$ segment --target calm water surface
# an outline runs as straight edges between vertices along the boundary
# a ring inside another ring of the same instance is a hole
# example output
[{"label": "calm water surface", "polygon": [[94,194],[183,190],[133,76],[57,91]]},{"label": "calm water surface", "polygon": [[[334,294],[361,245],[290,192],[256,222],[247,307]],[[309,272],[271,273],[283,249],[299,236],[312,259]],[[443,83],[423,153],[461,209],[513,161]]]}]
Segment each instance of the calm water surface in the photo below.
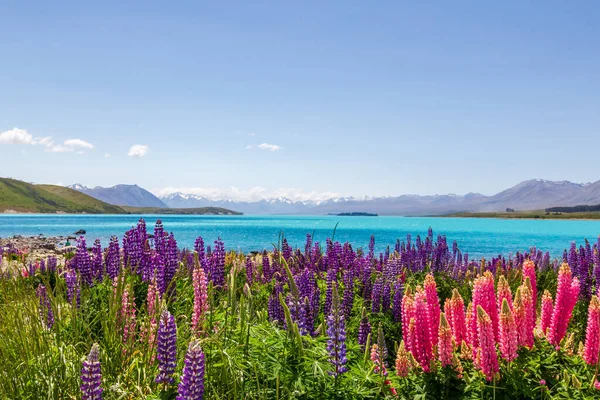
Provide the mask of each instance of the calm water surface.
[{"label": "calm water surface", "polygon": [[461,250],[475,256],[507,255],[534,246],[557,257],[573,240],[582,243],[585,238],[595,242],[600,234],[600,221],[558,220],[513,220],[466,218],[404,217],[347,217],[325,216],[193,216],[167,215],[163,216],[121,215],[53,215],[21,214],[17,215],[0,215],[0,238],[17,234],[31,236],[40,234],[51,235],[69,235],[80,229],[86,229],[88,240],[100,238],[105,246],[112,234],[120,236],[143,216],[146,220],[150,232],[156,219],[161,218],[166,230],[174,233],[181,247],[191,247],[196,237],[201,235],[207,244],[220,237],[225,241],[226,248],[247,251],[268,248],[277,243],[280,232],[284,233],[289,242],[295,246],[302,246],[307,233],[314,233],[316,241],[324,243],[326,238],[332,236],[336,225],[335,240],[352,243],[356,247],[367,247],[371,234],[375,234],[377,250],[383,251],[387,245],[393,246],[397,238],[405,239],[406,234],[426,236],[428,227],[433,227],[434,235],[441,234],[446,235],[449,243],[456,239]]}]

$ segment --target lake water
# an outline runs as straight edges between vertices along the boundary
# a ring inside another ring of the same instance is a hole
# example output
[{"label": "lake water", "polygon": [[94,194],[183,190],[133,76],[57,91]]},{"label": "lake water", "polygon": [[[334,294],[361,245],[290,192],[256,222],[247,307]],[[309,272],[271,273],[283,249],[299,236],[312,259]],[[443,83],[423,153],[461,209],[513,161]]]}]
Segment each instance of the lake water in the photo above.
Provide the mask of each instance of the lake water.
[{"label": "lake water", "polygon": [[[348,217],[326,216],[190,216],[170,215],[160,216],[144,216],[150,233],[157,218],[162,220],[166,231],[173,232],[181,247],[192,247],[196,236],[202,236],[208,245],[220,236],[224,241],[226,248],[246,251],[272,248],[272,244],[278,242],[279,234],[283,232],[288,241],[295,246],[303,246],[307,233],[314,233],[315,240],[324,243],[326,238],[331,237],[337,224],[334,239],[343,242],[349,241],[353,246],[367,248],[371,234],[375,234],[377,251],[383,251],[387,245],[393,246],[397,238],[404,240],[408,232],[414,238],[419,235],[424,238],[429,227],[433,227],[434,235],[441,234],[446,235],[449,244],[456,240],[462,252],[467,252],[472,256],[489,256],[512,253],[525,250],[533,246],[557,256],[574,241],[581,244],[585,238],[592,242],[596,241],[600,232],[600,221],[558,220],[512,220],[465,218],[405,217]],[[6,214],[0,216],[0,238],[17,234],[30,236],[44,234],[49,236],[70,235],[80,229],[86,229],[88,242],[99,237],[106,246],[111,235],[118,235],[120,239],[122,234],[139,220],[142,215],[76,215]]]}]

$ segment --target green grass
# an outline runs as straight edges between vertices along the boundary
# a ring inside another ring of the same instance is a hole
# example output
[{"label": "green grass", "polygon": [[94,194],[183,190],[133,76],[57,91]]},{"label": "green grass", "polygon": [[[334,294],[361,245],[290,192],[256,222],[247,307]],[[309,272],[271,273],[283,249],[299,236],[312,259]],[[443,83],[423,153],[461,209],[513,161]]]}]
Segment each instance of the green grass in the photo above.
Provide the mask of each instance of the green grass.
[{"label": "green grass", "polygon": [[242,213],[223,208],[217,207],[186,208],[166,208],[144,207],[139,207],[121,206],[122,209],[132,214],[166,214],[189,215],[242,215]]},{"label": "green grass", "polygon": [[533,211],[521,211],[506,213],[508,212],[461,212],[444,215],[442,217],[453,217],[476,218],[489,218],[512,219],[600,219],[600,212],[586,212],[564,213],[548,213],[543,210],[535,210]]},{"label": "green grass", "polygon": [[126,212],[120,207],[108,204],[84,194],[68,188],[54,185],[36,185],[14,179],[6,178],[0,178],[0,212],[7,210],[13,210],[19,212],[54,213],[56,212],[75,213],[101,213],[122,214]]}]

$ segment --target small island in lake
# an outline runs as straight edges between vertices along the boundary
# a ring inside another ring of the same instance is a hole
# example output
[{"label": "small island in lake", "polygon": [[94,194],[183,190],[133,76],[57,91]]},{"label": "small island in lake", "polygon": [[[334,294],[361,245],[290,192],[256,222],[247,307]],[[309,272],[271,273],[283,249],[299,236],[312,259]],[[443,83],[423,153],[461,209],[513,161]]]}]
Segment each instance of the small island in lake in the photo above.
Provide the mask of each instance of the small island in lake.
[{"label": "small island in lake", "polygon": [[327,215],[342,216],[364,216],[375,217],[379,215],[375,213],[359,212],[346,212],[342,213],[331,213]]}]

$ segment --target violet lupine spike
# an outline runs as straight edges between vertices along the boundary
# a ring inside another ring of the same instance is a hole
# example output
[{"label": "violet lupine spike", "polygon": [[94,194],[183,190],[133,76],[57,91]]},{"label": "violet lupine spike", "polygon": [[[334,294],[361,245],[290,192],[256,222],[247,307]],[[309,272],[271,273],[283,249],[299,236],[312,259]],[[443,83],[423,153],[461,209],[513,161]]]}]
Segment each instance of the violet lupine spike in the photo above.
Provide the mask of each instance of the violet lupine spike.
[{"label": "violet lupine spike", "polygon": [[283,238],[282,243],[282,254],[283,258],[287,261],[288,260],[292,257],[292,249],[289,244],[286,238]]},{"label": "violet lupine spike", "polygon": [[326,295],[324,307],[324,315],[329,315],[332,303],[332,290],[333,286],[337,284],[337,274],[334,268],[327,269],[326,284]]},{"label": "violet lupine spike", "polygon": [[102,400],[102,395],[103,391],[102,386],[102,382],[101,365],[99,361],[99,348],[98,344],[94,343],[87,358],[83,363],[81,374],[81,379],[82,383],[80,388],[82,397],[82,400]]},{"label": "violet lupine spike", "polygon": [[362,311],[362,315],[359,326],[358,333],[358,342],[364,352],[368,336],[371,332],[371,326],[367,316],[366,308],[363,307]]},{"label": "violet lupine spike", "polygon": [[65,274],[65,281],[67,289],[67,299],[69,304],[73,304],[74,300],[77,308],[79,308],[80,302],[80,285],[78,277],[76,271],[72,269],[68,269]]},{"label": "violet lupine spike", "polygon": [[391,297],[391,287],[389,283],[385,281],[381,298],[381,308],[383,313],[385,313],[390,309]]},{"label": "violet lupine spike", "polygon": [[368,249],[369,249],[368,258],[373,260],[374,256],[375,240],[375,236],[373,235],[371,235],[369,244]]},{"label": "violet lupine spike", "polygon": [[246,276],[246,280],[248,284],[249,285],[253,285],[252,284],[254,280],[254,263],[249,255],[248,257],[247,255],[245,264]]},{"label": "violet lupine spike", "polygon": [[349,318],[353,307],[354,301],[354,278],[353,273],[350,269],[344,273],[344,279],[343,277],[344,285],[344,290],[343,295],[342,308],[344,312],[344,317]]},{"label": "violet lupine spike", "polygon": [[198,235],[198,237],[195,241],[194,245],[194,249],[197,253],[198,255],[198,259],[201,266],[204,270],[205,274],[209,275],[209,274],[206,257],[204,241],[202,237]]},{"label": "violet lupine spike", "polygon": [[337,290],[337,283],[333,288],[333,295],[331,312],[327,319],[327,334],[328,338],[327,347],[330,356],[329,360],[333,367],[333,371],[328,372],[330,375],[336,377],[348,371],[346,366],[347,362],[346,351],[346,338],[345,321],[343,311],[340,306],[339,296]]},{"label": "violet lupine spike", "polygon": [[39,300],[39,310],[41,321],[45,328],[51,329],[54,323],[54,316],[49,298],[47,293],[47,289],[44,285],[40,284],[36,289],[36,293]]},{"label": "violet lupine spike", "polygon": [[77,246],[77,250],[74,259],[74,264],[76,269],[78,270],[83,281],[90,287],[93,283],[93,274],[91,268],[91,262],[89,254],[87,250],[85,238],[81,236],[78,241]]},{"label": "violet lupine spike", "polygon": [[178,389],[178,393],[177,400],[202,400],[204,395],[204,391],[205,357],[198,339],[193,339],[189,344],[185,359],[184,366]]},{"label": "violet lupine spike", "polygon": [[157,355],[159,372],[155,382],[169,384],[174,382],[173,375],[176,365],[176,340],[177,328],[173,317],[165,307],[161,314],[157,336]]},{"label": "violet lupine spike", "polygon": [[381,303],[383,291],[383,287],[384,285],[382,277],[378,277],[375,282],[372,292],[371,299],[371,312],[375,313],[379,313],[381,310]]},{"label": "violet lupine spike", "polygon": [[155,274],[154,267],[152,261],[152,251],[149,244],[147,240],[144,243],[142,256],[140,262],[140,268],[142,276],[142,280],[145,282],[150,282]]},{"label": "violet lupine spike", "polygon": [[159,255],[164,256],[166,251],[165,231],[161,220],[160,219],[156,221],[154,232],[154,240],[155,250]]},{"label": "violet lupine spike", "polygon": [[175,240],[173,233],[171,233],[167,239],[165,259],[164,274],[164,289],[167,290],[170,288],[174,289],[171,283],[177,271],[179,263],[177,253],[177,243]]},{"label": "violet lupine spike", "polygon": [[50,273],[54,273],[56,272],[57,264],[57,258],[54,256],[49,256],[47,260],[47,268]]},{"label": "violet lupine spike", "polygon": [[279,299],[279,295],[283,293],[283,285],[280,281],[274,285],[271,296],[269,297],[268,304],[268,313],[270,321],[273,322],[277,321],[277,323],[282,324],[284,320],[284,311]]},{"label": "violet lupine spike", "polygon": [[156,276],[157,286],[160,295],[163,296],[166,290],[165,269],[165,264],[163,258],[160,254],[156,253],[153,255],[152,262],[153,268],[156,272]]},{"label": "violet lupine spike", "polygon": [[121,269],[121,265],[119,243],[117,236],[112,236],[109,243],[105,260],[106,264],[106,272],[113,281],[119,274]]},{"label": "violet lupine spike", "polygon": [[394,298],[393,302],[392,311],[393,317],[395,322],[401,322],[402,314],[402,302],[404,290],[404,286],[400,279],[398,279],[394,287]]},{"label": "violet lupine spike", "polygon": [[210,279],[213,283],[214,286],[221,287],[225,287],[225,250],[224,245],[220,238],[214,242],[215,248],[213,253],[211,256],[211,268]]},{"label": "violet lupine spike", "polygon": [[103,263],[103,257],[102,248],[101,244],[100,239],[96,239],[92,248],[92,258],[91,262],[92,274],[96,281],[102,281],[104,272]]}]

